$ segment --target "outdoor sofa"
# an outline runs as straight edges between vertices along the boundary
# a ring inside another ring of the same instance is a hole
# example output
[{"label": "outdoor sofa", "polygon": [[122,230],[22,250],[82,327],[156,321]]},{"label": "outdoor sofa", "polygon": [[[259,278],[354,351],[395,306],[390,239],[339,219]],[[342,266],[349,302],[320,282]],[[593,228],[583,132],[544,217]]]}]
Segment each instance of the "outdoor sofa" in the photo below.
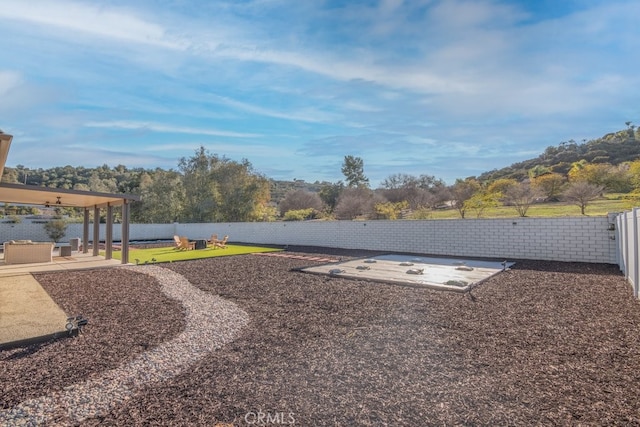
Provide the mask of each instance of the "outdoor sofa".
[{"label": "outdoor sofa", "polygon": [[52,242],[32,242],[29,240],[22,240],[14,241],[4,242],[4,260],[5,264],[16,264],[33,263],[52,262],[52,256],[54,245]]}]

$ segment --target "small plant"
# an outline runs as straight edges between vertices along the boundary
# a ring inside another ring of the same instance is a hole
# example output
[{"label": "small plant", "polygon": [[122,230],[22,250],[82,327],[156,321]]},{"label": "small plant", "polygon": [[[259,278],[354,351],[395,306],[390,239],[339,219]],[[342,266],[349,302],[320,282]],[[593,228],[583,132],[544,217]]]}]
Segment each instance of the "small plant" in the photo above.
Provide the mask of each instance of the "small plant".
[{"label": "small plant", "polygon": [[67,228],[67,224],[65,220],[60,218],[56,218],[44,224],[44,228],[47,234],[56,244],[59,240],[65,236]]},{"label": "small plant", "polygon": [[22,223],[22,217],[21,217],[17,215],[10,215],[9,218],[10,218],[10,222],[13,223],[18,224]]}]

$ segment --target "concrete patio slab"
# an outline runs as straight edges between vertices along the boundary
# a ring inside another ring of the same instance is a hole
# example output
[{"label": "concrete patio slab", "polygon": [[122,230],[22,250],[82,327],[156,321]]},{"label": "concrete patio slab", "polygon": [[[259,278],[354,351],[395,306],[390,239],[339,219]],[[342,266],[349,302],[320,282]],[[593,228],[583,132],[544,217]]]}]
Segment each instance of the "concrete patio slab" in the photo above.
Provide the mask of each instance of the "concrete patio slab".
[{"label": "concrete patio slab", "polygon": [[324,274],[335,277],[370,280],[370,281],[418,287],[423,287],[460,292],[468,291],[474,286],[509,267],[515,263],[503,261],[489,261],[432,257],[420,257],[398,254],[387,254],[364,259],[358,259],[341,262],[303,268],[299,271],[317,274]]},{"label": "concrete patio slab", "polygon": [[115,259],[107,260],[101,256],[92,256],[92,254],[75,253],[67,257],[54,256],[52,262],[27,264],[19,264],[5,265],[0,259],[0,350],[11,347],[28,344],[66,335],[65,325],[68,316],[55,303],[32,275],[36,273],[119,267],[123,266],[120,261]]},{"label": "concrete patio slab", "polygon": [[42,338],[42,339],[66,333],[65,327],[67,315],[51,298],[31,274],[5,276],[0,278],[0,349],[6,346],[12,346],[21,342]]},{"label": "concrete patio slab", "polygon": [[42,263],[20,264],[13,264],[7,265],[2,263],[0,258],[0,277],[28,274],[29,273],[59,271],[95,268],[122,266],[121,261],[115,259],[107,260],[101,256],[92,256],[92,254],[72,253],[72,255],[67,257],[62,257],[54,255],[52,262]]}]

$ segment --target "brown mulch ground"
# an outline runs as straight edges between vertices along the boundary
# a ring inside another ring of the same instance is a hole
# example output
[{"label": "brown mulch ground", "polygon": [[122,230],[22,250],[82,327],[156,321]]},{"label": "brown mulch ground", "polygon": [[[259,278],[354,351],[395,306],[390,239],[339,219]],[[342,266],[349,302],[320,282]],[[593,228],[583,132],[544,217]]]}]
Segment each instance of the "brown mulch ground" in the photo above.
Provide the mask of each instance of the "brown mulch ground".
[{"label": "brown mulch ground", "polygon": [[[238,339],[166,383],[143,390],[125,405],[87,424],[213,425],[223,423],[260,425],[256,417],[259,412],[288,425],[313,426],[525,425],[640,425],[640,306],[616,266],[570,263],[519,261],[513,269],[489,279],[468,295],[305,274],[290,270],[314,263],[307,260],[246,255],[167,264],[163,265],[185,276],[196,286],[235,302],[250,314],[251,322]],[[115,269],[125,277],[91,272],[46,274],[38,277],[64,309],[85,314],[91,322],[82,336],[36,348],[0,352],[0,381],[10,394],[0,396],[2,407],[68,384],[132,357],[145,348],[179,333],[180,309],[159,294],[137,274]],[[92,361],[75,374],[53,370],[69,356]],[[351,252],[313,251],[334,256],[362,255]],[[41,379],[31,388],[22,384],[25,376]],[[127,292],[150,287],[153,292]]]},{"label": "brown mulch ground", "polygon": [[[0,408],[8,408],[29,398],[35,398],[86,379],[93,374],[120,366],[150,348],[177,335],[184,327],[184,309],[179,303],[164,296],[155,280],[146,275],[115,268],[58,273],[47,273],[34,275],[40,284],[67,314],[76,315],[81,314],[90,321],[82,334],[74,338],[67,338],[22,348],[0,351],[0,382],[2,389],[0,396]],[[154,313],[163,313],[159,317]]]}]

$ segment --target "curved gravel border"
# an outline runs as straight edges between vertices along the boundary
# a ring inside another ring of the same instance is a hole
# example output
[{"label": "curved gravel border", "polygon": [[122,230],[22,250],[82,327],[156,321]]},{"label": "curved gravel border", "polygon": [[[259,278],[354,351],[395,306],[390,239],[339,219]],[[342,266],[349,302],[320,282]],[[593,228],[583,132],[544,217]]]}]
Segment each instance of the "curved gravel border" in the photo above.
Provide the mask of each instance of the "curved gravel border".
[{"label": "curved gravel border", "polygon": [[36,425],[63,422],[65,418],[75,422],[80,422],[89,418],[106,415],[112,407],[126,400],[138,389],[148,384],[165,380],[179,374],[202,357],[236,338],[241,329],[248,324],[249,318],[248,314],[236,305],[217,296],[204,292],[190,284],[183,276],[168,269],[156,266],[138,266],[129,268],[150,275],[158,280],[164,294],[181,302],[186,310],[186,329],[174,339],[158,346],[120,367],[104,372],[100,376],[66,388],[62,391],[38,398],[27,400],[8,410],[0,411],[0,425]]}]

